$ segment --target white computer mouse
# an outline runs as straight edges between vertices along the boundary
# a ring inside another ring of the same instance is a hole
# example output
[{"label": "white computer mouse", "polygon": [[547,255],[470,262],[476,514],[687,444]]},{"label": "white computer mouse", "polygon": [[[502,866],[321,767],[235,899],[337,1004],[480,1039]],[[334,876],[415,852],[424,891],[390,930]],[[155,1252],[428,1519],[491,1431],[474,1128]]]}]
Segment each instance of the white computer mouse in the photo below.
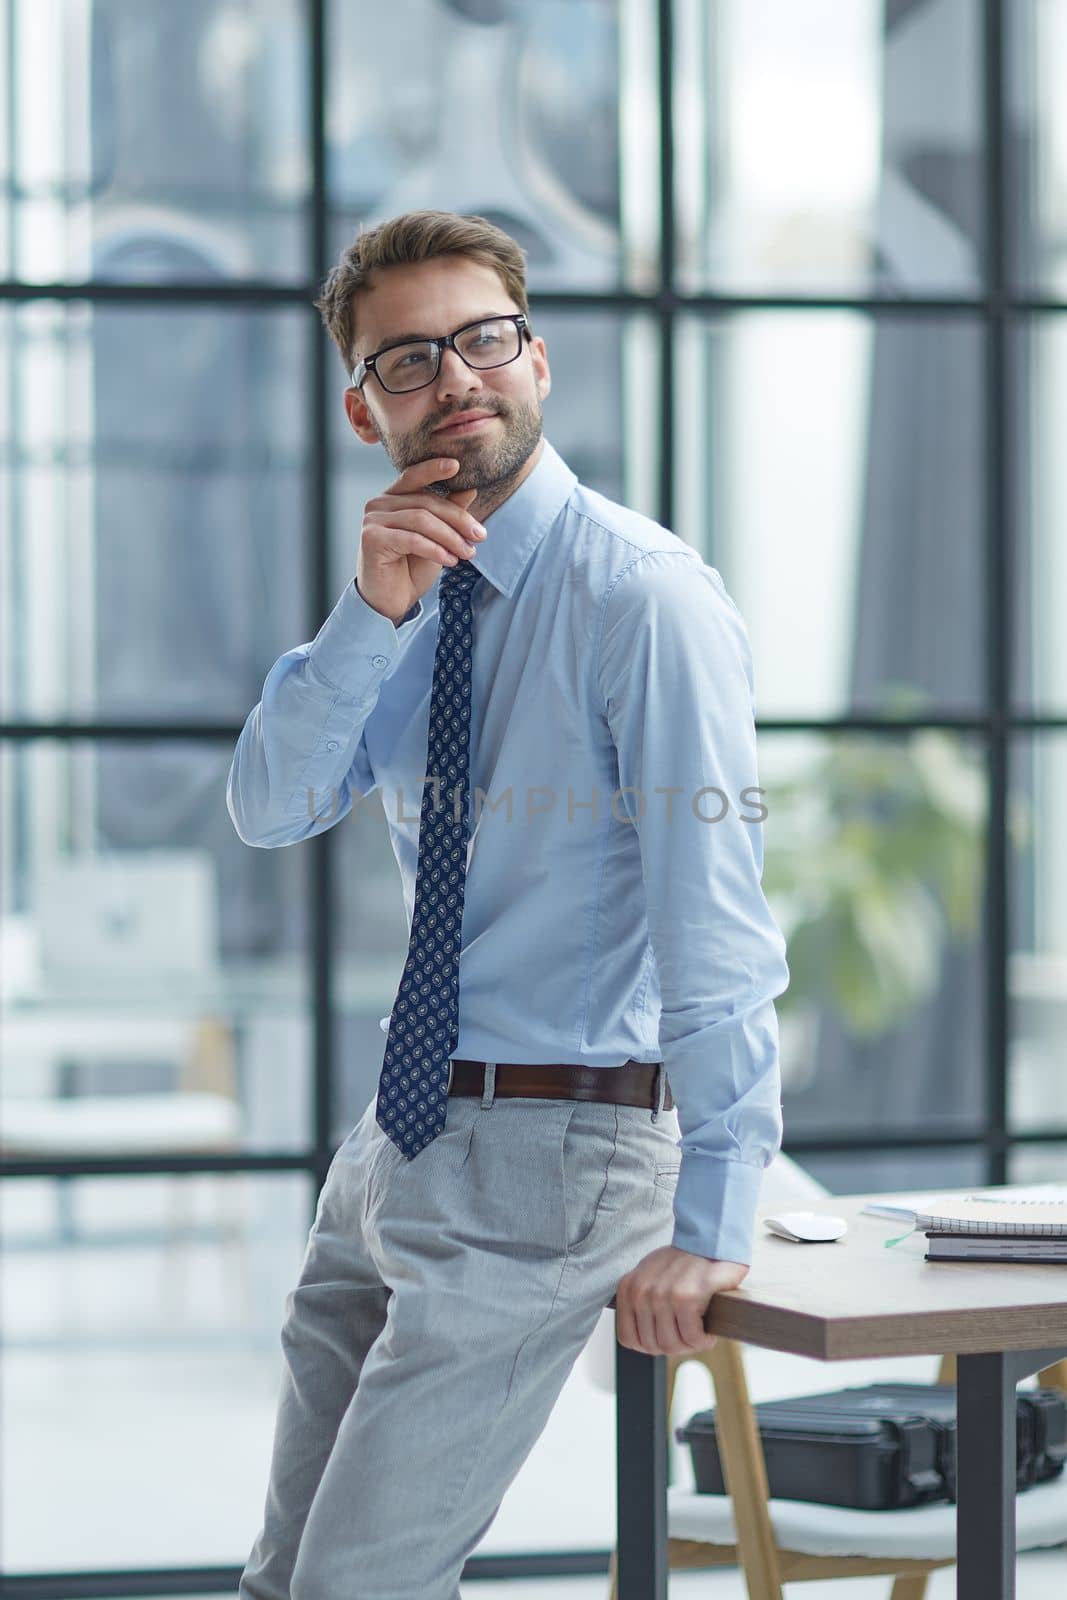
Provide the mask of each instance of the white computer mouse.
[{"label": "white computer mouse", "polygon": [[804,1211],[782,1213],[778,1216],[766,1216],[762,1220],[769,1231],[794,1242],[832,1242],[847,1233],[847,1221],[836,1215]]}]

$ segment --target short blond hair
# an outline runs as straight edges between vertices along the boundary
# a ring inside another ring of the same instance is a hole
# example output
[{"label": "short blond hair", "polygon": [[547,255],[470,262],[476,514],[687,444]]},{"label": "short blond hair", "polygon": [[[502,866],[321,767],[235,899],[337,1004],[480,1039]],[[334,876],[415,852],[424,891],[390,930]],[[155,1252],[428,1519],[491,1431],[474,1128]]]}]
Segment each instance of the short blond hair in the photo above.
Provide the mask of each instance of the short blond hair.
[{"label": "short blond hair", "polygon": [[339,351],[347,374],[354,366],[355,297],[367,288],[369,275],[376,268],[415,263],[451,254],[469,257],[495,269],[511,299],[522,312],[528,313],[525,254],[515,240],[481,215],[425,210],[402,214],[359,233],[353,242],[347,246],[323,283],[319,298],[314,301],[326,328]]}]

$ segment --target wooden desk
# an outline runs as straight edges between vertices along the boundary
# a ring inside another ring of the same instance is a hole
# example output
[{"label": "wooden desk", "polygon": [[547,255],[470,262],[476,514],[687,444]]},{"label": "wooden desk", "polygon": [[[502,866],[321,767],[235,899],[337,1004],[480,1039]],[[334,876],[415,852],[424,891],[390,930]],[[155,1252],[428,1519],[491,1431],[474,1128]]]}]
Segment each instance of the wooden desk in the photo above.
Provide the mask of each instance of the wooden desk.
[{"label": "wooden desk", "polygon": [[[850,1231],[836,1243],[798,1244],[771,1235],[758,1223],[751,1269],[741,1288],[715,1296],[705,1320],[706,1330],[746,1343],[829,1361],[867,1357],[952,1353],[957,1355],[958,1416],[957,1595],[968,1600],[1014,1600],[1015,1588],[1016,1383],[1067,1356],[1067,1268],[1052,1264],[924,1262],[926,1241],[921,1232],[888,1249],[884,1242],[903,1234],[906,1224],[860,1214],[869,1199],[894,1200],[894,1195],[830,1196],[817,1208],[846,1217]],[[666,1600],[666,1360],[617,1345],[618,1483],[618,1600]]]}]

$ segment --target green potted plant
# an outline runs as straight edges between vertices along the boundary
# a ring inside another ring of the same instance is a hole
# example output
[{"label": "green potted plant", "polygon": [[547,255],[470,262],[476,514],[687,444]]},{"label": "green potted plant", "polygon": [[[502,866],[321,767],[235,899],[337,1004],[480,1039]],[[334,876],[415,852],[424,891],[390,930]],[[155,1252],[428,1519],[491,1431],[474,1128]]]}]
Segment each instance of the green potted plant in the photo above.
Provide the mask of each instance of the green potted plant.
[{"label": "green potted plant", "polygon": [[[860,1041],[887,1035],[938,990],[945,944],[975,937],[981,922],[987,806],[986,776],[980,751],[952,731],[929,729],[898,738],[853,734],[831,737],[800,775],[775,782],[766,792],[764,887],[787,937],[791,982],[776,1004],[783,1030],[783,1075],[792,1085],[815,1069],[808,1050],[819,1004],[832,1006],[846,1031]],[[1009,820],[1015,839],[1026,833],[1025,809],[1016,799]]]}]

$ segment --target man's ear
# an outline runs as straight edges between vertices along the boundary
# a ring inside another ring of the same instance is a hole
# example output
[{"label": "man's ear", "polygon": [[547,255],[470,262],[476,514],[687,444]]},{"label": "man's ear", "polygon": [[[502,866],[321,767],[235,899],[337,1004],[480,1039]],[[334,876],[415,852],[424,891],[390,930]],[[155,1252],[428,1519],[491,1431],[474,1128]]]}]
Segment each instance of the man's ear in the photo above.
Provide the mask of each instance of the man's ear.
[{"label": "man's ear", "polygon": [[544,340],[539,337],[533,337],[531,341],[531,358],[534,366],[536,383],[539,396],[543,401],[551,391],[551,377]]},{"label": "man's ear", "polygon": [[353,430],[362,441],[371,444],[381,442],[381,433],[359,390],[349,386],[344,393],[344,403],[349,422]]}]

